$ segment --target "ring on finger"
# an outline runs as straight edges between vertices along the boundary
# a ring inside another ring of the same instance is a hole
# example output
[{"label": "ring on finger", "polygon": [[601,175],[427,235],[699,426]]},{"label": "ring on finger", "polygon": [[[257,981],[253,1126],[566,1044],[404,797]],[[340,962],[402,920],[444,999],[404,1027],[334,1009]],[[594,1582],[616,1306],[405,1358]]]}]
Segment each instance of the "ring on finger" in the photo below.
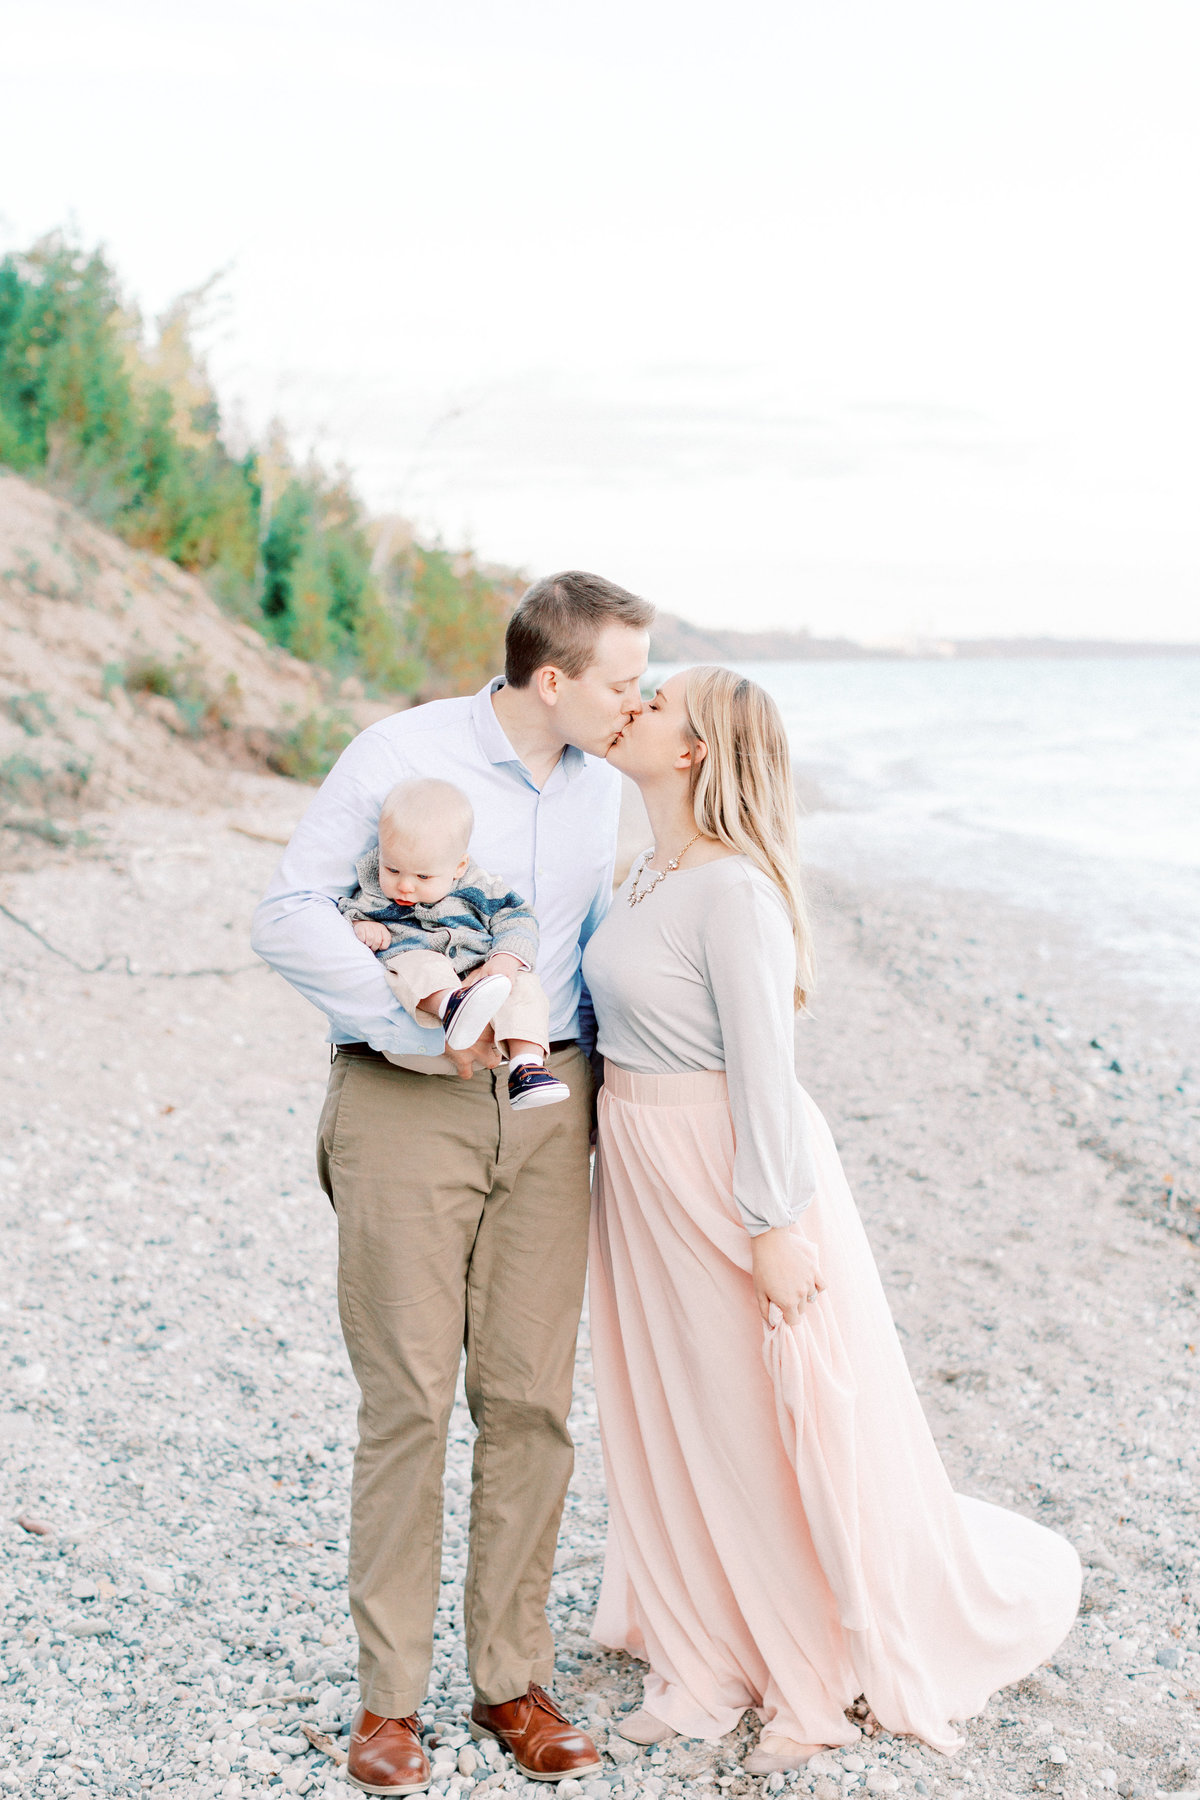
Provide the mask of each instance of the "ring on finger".
[{"label": "ring on finger", "polygon": [[808,1292],[806,1296],[806,1303],[811,1304],[815,1302],[818,1296],[818,1291],[814,1289]]}]

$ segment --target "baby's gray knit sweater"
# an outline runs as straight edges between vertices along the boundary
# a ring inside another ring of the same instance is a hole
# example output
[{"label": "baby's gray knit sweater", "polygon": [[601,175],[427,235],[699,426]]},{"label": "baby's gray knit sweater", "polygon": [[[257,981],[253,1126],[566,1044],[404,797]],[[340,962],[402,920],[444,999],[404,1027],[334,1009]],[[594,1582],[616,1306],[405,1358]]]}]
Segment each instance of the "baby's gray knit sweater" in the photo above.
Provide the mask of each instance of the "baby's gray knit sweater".
[{"label": "baby's gray knit sweater", "polygon": [[459,974],[467,974],[497,953],[512,954],[534,969],[539,945],[538,926],[528,902],[472,861],[456,887],[444,898],[432,904],[405,906],[390,900],[379,886],[379,854],[377,845],[356,861],[359,889],[338,901],[339,909],[351,920],[372,920],[384,923],[391,933],[392,945],[377,954],[384,961],[414,948],[432,949],[448,956]]}]

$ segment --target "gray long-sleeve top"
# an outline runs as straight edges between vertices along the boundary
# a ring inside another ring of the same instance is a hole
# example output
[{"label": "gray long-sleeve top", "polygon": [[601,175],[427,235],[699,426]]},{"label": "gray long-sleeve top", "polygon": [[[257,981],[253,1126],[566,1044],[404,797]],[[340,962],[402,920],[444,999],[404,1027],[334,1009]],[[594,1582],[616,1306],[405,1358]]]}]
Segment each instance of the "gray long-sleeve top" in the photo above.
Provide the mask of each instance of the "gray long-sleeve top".
[{"label": "gray long-sleeve top", "polygon": [[735,1137],[734,1200],[750,1234],[793,1223],[814,1197],[815,1175],[795,1066],[793,998],[795,955],[791,925],[779,890],[746,858],[737,856],[670,873],[639,905],[627,905],[632,874],[586,948],[583,967],[596,1012],[599,1050],[626,1071],[651,1074],[725,1069]]}]

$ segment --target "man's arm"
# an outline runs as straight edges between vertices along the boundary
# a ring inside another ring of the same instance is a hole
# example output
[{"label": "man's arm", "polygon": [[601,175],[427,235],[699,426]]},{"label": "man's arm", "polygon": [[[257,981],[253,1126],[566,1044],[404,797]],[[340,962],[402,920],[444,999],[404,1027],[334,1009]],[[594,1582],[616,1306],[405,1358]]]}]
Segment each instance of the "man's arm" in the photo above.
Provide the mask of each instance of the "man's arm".
[{"label": "man's arm", "polygon": [[380,1051],[409,1055],[436,1053],[441,1047],[434,1033],[417,1025],[397,1002],[373,953],[357,939],[336,903],[357,886],[355,862],[375,839],[381,802],[387,791],[405,772],[396,755],[368,731],[353,741],[324,782],[295,831],[254,916],[250,941],[255,952],[328,1017],[335,1039],[367,1042]]}]

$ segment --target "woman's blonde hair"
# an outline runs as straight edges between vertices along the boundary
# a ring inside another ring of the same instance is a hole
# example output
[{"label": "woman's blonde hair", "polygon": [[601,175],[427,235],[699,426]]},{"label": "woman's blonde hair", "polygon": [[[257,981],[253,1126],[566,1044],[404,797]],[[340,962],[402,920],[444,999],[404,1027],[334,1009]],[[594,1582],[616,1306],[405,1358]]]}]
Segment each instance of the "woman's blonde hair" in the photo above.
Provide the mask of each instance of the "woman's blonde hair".
[{"label": "woman's blonde hair", "polygon": [[797,836],[797,810],[790,750],[782,717],[774,700],[758,684],[722,666],[697,666],[688,672],[685,695],[688,735],[706,746],[706,755],[692,764],[692,801],[697,829],[750,859],[779,889],[791,919],[796,949],[795,1007],[805,1008],[814,978],[813,942],[801,880]]}]

